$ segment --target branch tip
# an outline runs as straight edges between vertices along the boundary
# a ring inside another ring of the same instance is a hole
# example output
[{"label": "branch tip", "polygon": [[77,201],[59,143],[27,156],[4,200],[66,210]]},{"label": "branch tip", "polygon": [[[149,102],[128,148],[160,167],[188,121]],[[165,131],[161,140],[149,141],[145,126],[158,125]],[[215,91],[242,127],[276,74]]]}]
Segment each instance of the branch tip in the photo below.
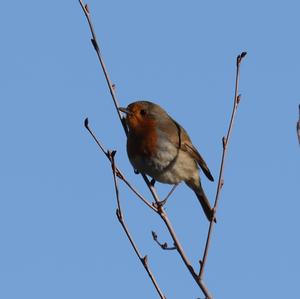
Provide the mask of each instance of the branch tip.
[{"label": "branch tip", "polygon": [[245,52],[243,52],[237,56],[237,66],[241,63],[242,59],[247,55],[247,52],[243,51]]},{"label": "branch tip", "polygon": [[84,121],[84,125],[86,129],[88,129],[89,123],[89,121],[87,117],[86,117]]},{"label": "branch tip", "polygon": [[156,241],[157,240],[157,236],[156,232],[152,231],[151,233],[152,233],[153,240]]},{"label": "branch tip", "polygon": [[235,82],[234,97],[234,101],[231,116],[228,127],[227,134],[222,138],[223,150],[220,167],[219,176],[216,194],[214,203],[213,212],[213,221],[211,221],[209,227],[206,242],[199,274],[198,277],[198,281],[201,288],[207,299],[211,299],[212,297],[209,292],[205,285],[203,284],[202,279],[207,259],[209,247],[210,245],[212,232],[214,227],[215,217],[218,205],[220,192],[224,183],[223,179],[224,163],[227,152],[227,147],[229,139],[231,135],[233,125],[238,104],[241,96],[238,92],[239,78],[240,68],[240,64],[242,60],[247,54],[247,52],[241,52],[236,59],[236,71]]},{"label": "branch tip", "polygon": [[247,54],[246,50],[245,52],[244,50],[241,54],[241,59],[245,57]]}]

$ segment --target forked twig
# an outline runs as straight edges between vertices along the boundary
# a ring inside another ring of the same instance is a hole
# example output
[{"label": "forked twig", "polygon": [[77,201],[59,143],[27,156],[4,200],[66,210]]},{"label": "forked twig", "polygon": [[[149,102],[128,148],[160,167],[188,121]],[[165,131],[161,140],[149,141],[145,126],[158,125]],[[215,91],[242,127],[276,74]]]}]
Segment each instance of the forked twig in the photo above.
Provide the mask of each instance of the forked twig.
[{"label": "forked twig", "polygon": [[110,93],[112,97],[115,108],[119,118],[121,122],[126,135],[128,134],[128,130],[126,125],[121,115],[121,113],[119,109],[118,108],[120,107],[118,101],[116,97],[114,85],[110,79],[110,78],[107,71],[106,66],[102,57],[100,50],[99,44],[97,40],[96,34],[94,30],[93,25],[90,14],[90,12],[89,8],[87,4],[84,5],[82,0],[79,0],[80,5],[85,15],[89,25],[92,36],[91,42],[95,50],[101,66],[108,86]]},{"label": "forked twig", "polygon": [[[128,135],[128,129],[119,109],[120,106],[116,96],[114,85],[111,80],[105,65],[103,57],[102,57],[99,44],[97,40],[96,34],[94,30],[89,8],[87,4],[84,5],[83,1],[79,0],[80,5],[85,15],[88,22],[92,37],[91,41],[95,50],[104,74],[114,105],[126,136]],[[151,184],[149,180],[146,175],[142,174],[142,176],[148,187],[157,205],[159,202],[159,200],[155,189]]]},{"label": "forked twig", "polygon": [[[222,138],[223,148],[221,163],[220,167],[219,176],[216,195],[213,210],[214,208],[214,215],[213,219],[214,219],[218,206],[220,192],[224,183],[223,176],[225,158],[227,153],[227,147],[231,134],[234,122],[235,116],[241,96],[238,93],[239,78],[240,70],[240,66],[242,59],[246,56],[247,52],[243,52],[237,56],[236,69],[235,89],[234,100],[233,108],[229,125],[226,137],[225,136]],[[202,280],[207,259],[209,247],[210,246],[211,236],[215,222],[211,221],[209,226],[207,238],[203,255],[200,265],[199,280]]]},{"label": "forked twig", "polygon": [[118,207],[116,211],[116,215],[123,229],[133,248],[136,254],[143,265],[151,280],[155,288],[161,299],[166,299],[166,298],[162,292],[154,276],[148,265],[148,258],[146,254],[144,257],[140,254],[139,250],[132,237],[124,220],[124,218],[120,203],[119,192],[117,180],[117,174],[116,176],[117,171],[114,158],[116,153],[116,151],[111,151],[113,152],[108,152],[110,158],[112,169],[114,184],[116,194],[117,204]]},{"label": "forked twig", "polygon": [[158,241],[158,237],[156,233],[157,232],[152,231],[152,237],[155,242],[164,250],[176,250],[176,246],[171,246],[173,247],[168,246],[168,244],[166,242],[162,243]]},{"label": "forked twig", "polygon": [[183,248],[179,240],[171,223],[165,211],[162,206],[158,206],[158,210],[157,212],[160,216],[164,222],[172,238],[177,251],[182,259],[182,260],[192,276],[195,281],[205,295],[206,295],[207,299],[211,299],[212,298],[206,286],[202,280],[199,280],[199,278],[194,269]]},{"label": "forked twig", "polygon": [[[198,280],[198,277],[191,263],[186,255],[180,242],[176,234],[166,213],[163,208],[160,204],[160,199],[156,193],[155,189],[151,184],[147,177],[146,178],[149,185],[149,189],[153,192],[152,194],[156,202],[154,205],[149,204],[147,200],[134,188],[130,184],[120,170],[116,166],[114,162],[114,168],[118,177],[125,182],[128,187],[144,202],[147,206],[152,208],[152,210],[159,214],[162,219],[166,225],[169,232],[173,240],[174,244],[184,263],[188,269],[192,276],[196,282],[200,287],[205,294],[209,294],[203,282]],[[91,135],[102,151],[106,156],[112,164],[112,158],[110,152],[105,150],[104,146],[102,145],[88,125],[88,121],[86,118],[85,122],[85,126]],[[121,216],[117,209],[117,217]],[[118,197],[117,193],[116,194]]]},{"label": "forked twig", "polygon": [[[126,178],[118,167],[116,165],[116,174],[129,188],[135,194],[136,194],[139,199],[141,199],[144,204],[145,204],[154,211],[157,212],[157,209],[146,200],[144,196],[140,194],[136,188],[132,186],[132,185]],[[95,135],[89,126],[88,118],[86,118],[84,122],[84,125],[94,140],[101,150],[103,152],[110,162],[111,162],[111,156],[109,153],[109,151],[105,150],[105,148]]]},{"label": "forked twig", "polygon": [[[101,143],[97,139],[86,123],[85,125],[88,130],[103,152],[105,154],[112,164],[118,205],[117,214],[119,220],[135,251],[142,262],[153,283],[153,277],[149,274],[149,270],[147,266],[147,256],[142,258],[138,251],[129,234],[123,219],[120,206],[118,189],[116,182],[116,176],[123,180],[128,187],[149,207],[154,211],[158,213],[164,222],[174,242],[174,246],[180,255],[184,263],[190,272],[192,276],[201,289],[207,299],[213,299],[209,292],[202,279],[207,258],[211,235],[215,222],[211,220],[209,227],[208,234],[202,259],[200,262],[200,271],[197,275],[179,241],[168,217],[163,207],[164,201],[160,201],[155,188],[146,175],[142,174],[143,178],[149,189],[155,202],[151,205],[136,189],[132,187],[125,177],[115,165],[114,158],[114,154],[105,150]],[[225,158],[227,150],[227,146],[230,136],[236,111],[240,98],[238,94],[239,68],[241,62],[246,53],[245,51],[237,57],[237,67],[235,88],[234,105],[228,130],[226,137],[223,137],[223,150],[218,183],[216,195],[213,210],[214,208],[214,216],[218,206],[219,196],[223,183],[223,171]],[[119,105],[116,96],[114,86],[110,79],[104,63],[93,27],[88,6],[83,4],[82,0],[79,0],[81,6],[88,21],[92,36],[92,43],[97,54],[100,63],[118,115],[126,135],[128,134],[128,130],[119,110]],[[156,236],[156,242],[162,247],[167,247],[163,249],[168,249],[167,245],[159,243]],[[171,195],[175,188],[174,186],[166,199]],[[164,296],[159,292],[158,290],[159,295]]]}]

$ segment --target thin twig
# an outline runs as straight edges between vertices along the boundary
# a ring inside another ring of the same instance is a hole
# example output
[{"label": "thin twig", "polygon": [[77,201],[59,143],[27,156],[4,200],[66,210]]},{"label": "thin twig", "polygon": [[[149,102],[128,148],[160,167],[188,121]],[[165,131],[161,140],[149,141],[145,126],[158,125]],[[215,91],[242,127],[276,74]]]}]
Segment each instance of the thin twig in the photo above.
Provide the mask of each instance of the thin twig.
[{"label": "thin twig", "polygon": [[160,201],[160,200],[157,194],[156,190],[152,184],[151,183],[151,182],[145,174],[141,174],[152,195],[153,199],[155,200],[155,204],[152,205],[156,207],[159,205]]},{"label": "thin twig", "polygon": [[[147,206],[151,207],[153,211],[157,212],[163,220],[166,225],[169,232],[173,240],[174,244],[184,263],[188,269],[194,279],[199,286],[206,295],[210,293],[205,291],[206,289],[204,283],[198,280],[198,277],[191,263],[186,255],[180,242],[165,211],[160,203],[160,200],[157,194],[155,188],[151,184],[149,180],[145,175],[143,176],[148,186],[155,201],[154,205],[149,204],[147,200],[136,191],[136,189],[132,187],[120,170],[115,166],[116,173],[118,177],[124,181],[130,188]],[[86,128],[107,158],[111,161],[111,156],[108,151],[106,151],[104,147],[101,143],[97,138],[89,126],[88,119],[86,119],[84,123]],[[211,297],[207,296],[208,299]]]},{"label": "thin twig", "polygon": [[[214,217],[211,219],[214,219],[218,206],[220,192],[224,183],[223,176],[224,165],[225,159],[227,152],[227,146],[230,138],[237,109],[238,105],[240,101],[240,95],[238,95],[239,76],[240,66],[242,59],[246,56],[247,52],[243,52],[237,56],[236,68],[235,91],[233,108],[229,125],[226,137],[223,137],[222,141],[223,143],[223,149],[221,162],[218,182],[216,195],[213,209],[214,211]],[[211,237],[215,222],[211,221],[209,226],[207,238],[204,251],[202,260],[200,264],[199,280],[203,280],[202,279],[204,273],[204,269],[206,264]]]},{"label": "thin twig", "polygon": [[167,243],[168,242],[161,243],[160,241],[159,243],[158,237],[156,233],[157,232],[152,231],[152,237],[155,242],[164,250],[176,250],[176,246],[169,247]]},{"label": "thin twig", "polygon": [[[91,41],[95,50],[104,74],[106,79],[107,84],[116,110],[126,136],[128,135],[128,129],[124,119],[121,115],[121,113],[119,109],[119,103],[116,96],[114,85],[111,80],[105,65],[103,57],[100,51],[100,48],[93,25],[91,17],[89,8],[87,4],[84,5],[83,1],[79,0],[80,5],[85,15],[88,22],[92,37]],[[149,179],[145,176],[147,175],[142,174],[142,176],[148,187],[156,203],[156,205],[159,201],[155,188],[151,185]]]},{"label": "thin twig", "polygon": [[[139,198],[150,208],[154,211],[157,212],[157,209],[144,198],[144,196],[139,193],[136,188],[132,186],[130,182],[127,180],[125,176],[117,166],[115,166],[117,176],[129,187],[129,189],[133,191],[137,196]],[[95,135],[91,128],[89,126],[88,118],[86,118],[84,122],[84,125],[85,127],[93,138],[96,143],[111,163],[111,156],[109,153]]]},{"label": "thin twig", "polygon": [[111,158],[111,163],[113,175],[115,191],[116,193],[117,204],[118,208],[117,207],[116,214],[118,219],[135,252],[139,259],[143,265],[151,280],[155,288],[161,299],[166,299],[166,298],[162,292],[153,274],[148,265],[148,259],[147,254],[143,257],[140,253],[137,246],[134,241],[132,237],[124,220],[123,214],[121,208],[119,195],[119,191],[117,181],[115,162],[114,158],[115,156],[116,151],[111,151],[113,152],[109,152],[109,154]]},{"label": "thin twig", "polygon": [[[208,235],[205,247],[203,258],[200,264],[201,265],[199,275],[197,275],[186,255],[177,237],[169,219],[158,196],[154,187],[149,180],[146,175],[142,174],[143,178],[147,185],[154,199],[153,210],[157,212],[164,222],[174,242],[174,244],[184,263],[190,272],[192,276],[203,292],[207,299],[211,299],[212,297],[209,292],[202,279],[204,268],[206,261],[212,230],[214,225],[214,221],[211,222],[209,228]],[[118,102],[116,98],[114,86],[110,79],[103,60],[91,20],[89,9],[87,5],[84,6],[82,0],[79,0],[81,6],[88,21],[92,36],[92,43],[96,52],[106,79],[114,104],[126,135],[128,134],[128,130],[124,120],[121,115]],[[223,182],[222,174],[223,172],[223,166],[228,142],[230,135],[237,106],[240,98],[237,94],[238,88],[239,70],[239,66],[242,59],[246,54],[244,51],[242,54],[238,56],[237,63],[236,89],[235,92],[235,100],[233,112],[231,119],[227,136],[223,138],[223,150],[221,166],[217,190],[214,207],[214,214],[216,213],[219,195]],[[124,179],[124,177],[119,170],[115,167],[116,175],[122,179],[131,189],[140,198],[149,206],[150,204],[133,188],[128,185]],[[106,156],[108,156],[108,153],[102,149],[93,133],[88,129]],[[119,219],[124,229],[127,235],[128,231],[120,219]],[[147,264],[147,260],[146,257],[142,259],[143,263]],[[117,211],[118,219],[122,215]]]},{"label": "thin twig", "polygon": [[[150,191],[155,202],[153,205],[153,210],[157,212],[161,217],[166,225],[170,233],[176,247],[176,248],[185,264],[195,280],[205,294],[209,293],[204,291],[206,289],[203,283],[197,280],[197,275],[193,268],[184,251],[168,218],[166,213],[163,208],[160,204],[160,200],[157,194],[156,190],[149,180],[145,174],[141,174],[144,180]],[[116,108],[118,115],[127,137],[128,130],[123,118],[121,116],[119,108],[118,110],[119,105],[116,97],[114,88],[107,71],[101,54],[100,49],[92,23],[88,6],[83,4],[82,0],[79,0],[81,6],[87,19],[90,29],[92,36],[92,43],[96,52],[103,71],[111,94],[115,108]],[[105,155],[109,158],[107,153],[104,148],[97,140],[95,136],[87,126],[86,127],[93,137]],[[149,206],[148,202],[143,199],[138,195],[145,203]],[[120,174],[122,173],[116,167],[116,169]]]},{"label": "thin twig", "polygon": [[192,276],[205,295],[207,299],[211,299],[212,298],[207,288],[202,280],[200,280],[186,254],[182,246],[168,217],[162,206],[159,206],[158,213],[164,222],[173,240],[175,246],[184,263]]},{"label": "thin twig", "polygon": [[92,36],[92,37],[91,41],[95,50],[100,63],[109,89],[111,95],[113,100],[113,102],[119,118],[121,122],[126,135],[128,134],[128,130],[126,125],[123,119],[120,111],[118,108],[120,107],[115,93],[115,86],[112,82],[109,76],[101,53],[99,44],[97,40],[96,34],[94,30],[89,8],[87,4],[84,5],[82,0],[79,0],[80,5],[85,15],[89,25]]},{"label": "thin twig", "polygon": [[120,214],[120,217],[123,218],[122,216],[122,212],[120,203],[119,194],[118,182],[117,181],[116,170],[115,159],[114,159],[116,152],[116,150],[112,151],[108,151],[108,154],[110,158],[112,168],[114,184],[115,188],[117,203],[118,210]]}]

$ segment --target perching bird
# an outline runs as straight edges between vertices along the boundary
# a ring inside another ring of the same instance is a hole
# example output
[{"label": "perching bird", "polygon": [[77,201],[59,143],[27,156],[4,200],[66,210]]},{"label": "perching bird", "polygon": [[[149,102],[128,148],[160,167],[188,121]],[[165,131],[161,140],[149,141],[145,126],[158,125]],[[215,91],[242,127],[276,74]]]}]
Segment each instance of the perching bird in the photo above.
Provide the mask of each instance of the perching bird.
[{"label": "perching bird", "polygon": [[186,131],[158,105],[148,101],[139,101],[129,104],[127,108],[120,108],[118,109],[126,114],[126,121],[129,131],[127,141],[127,151],[129,159],[134,168],[141,173],[148,175],[158,182],[169,184],[177,184],[183,181],[193,190],[198,198],[208,220],[211,221],[213,216],[213,211],[201,185],[199,173],[199,165],[202,170],[209,180],[214,181],[213,177],[209,169],[204,160],[192,143]]}]

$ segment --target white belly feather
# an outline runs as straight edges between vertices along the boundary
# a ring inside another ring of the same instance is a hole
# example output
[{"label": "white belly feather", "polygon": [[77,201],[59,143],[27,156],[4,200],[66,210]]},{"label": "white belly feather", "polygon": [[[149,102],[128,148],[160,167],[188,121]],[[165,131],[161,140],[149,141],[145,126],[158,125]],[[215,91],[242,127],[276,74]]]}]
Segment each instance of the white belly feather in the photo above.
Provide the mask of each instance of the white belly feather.
[{"label": "white belly feather", "polygon": [[142,156],[138,156],[131,160],[133,167],[142,173],[146,174],[150,176],[156,180],[162,183],[172,184],[176,184],[190,179],[193,177],[197,180],[199,178],[198,169],[197,165],[193,158],[186,152],[182,150],[180,150],[174,145],[171,142],[168,141],[164,142],[160,142],[159,147],[155,155],[152,156],[150,160]]}]

